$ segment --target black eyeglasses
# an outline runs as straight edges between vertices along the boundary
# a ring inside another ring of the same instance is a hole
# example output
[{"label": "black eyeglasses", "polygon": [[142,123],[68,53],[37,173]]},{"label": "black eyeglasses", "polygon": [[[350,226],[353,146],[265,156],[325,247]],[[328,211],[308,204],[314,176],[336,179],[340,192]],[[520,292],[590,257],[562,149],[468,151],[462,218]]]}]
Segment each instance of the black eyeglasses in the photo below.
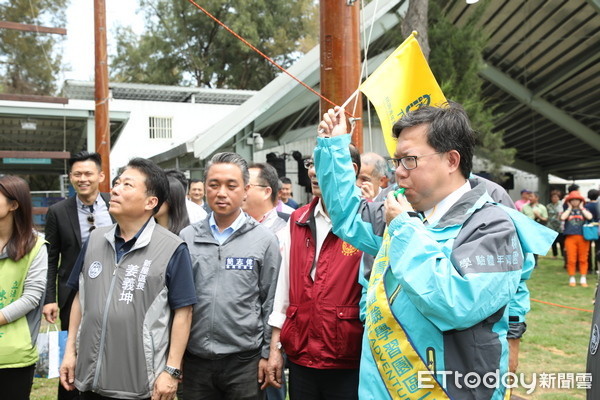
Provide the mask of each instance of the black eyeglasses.
[{"label": "black eyeglasses", "polygon": [[87,217],[88,224],[89,222],[91,226],[90,225],[89,232],[90,232],[96,228],[95,223],[95,218],[94,214],[89,214]]},{"label": "black eyeglasses", "polygon": [[392,170],[396,170],[400,164],[407,170],[411,170],[417,168],[418,164],[417,163],[417,159],[429,156],[438,154],[442,154],[442,152],[438,152],[419,156],[407,156],[399,158],[392,158],[387,160],[388,165]]},{"label": "black eyeglasses", "polygon": [[252,187],[260,187],[265,188],[270,186],[267,185],[255,184],[249,183],[248,185]]},{"label": "black eyeglasses", "polygon": [[312,159],[305,159],[303,162],[305,168],[308,169],[309,169],[314,166],[314,160]]}]

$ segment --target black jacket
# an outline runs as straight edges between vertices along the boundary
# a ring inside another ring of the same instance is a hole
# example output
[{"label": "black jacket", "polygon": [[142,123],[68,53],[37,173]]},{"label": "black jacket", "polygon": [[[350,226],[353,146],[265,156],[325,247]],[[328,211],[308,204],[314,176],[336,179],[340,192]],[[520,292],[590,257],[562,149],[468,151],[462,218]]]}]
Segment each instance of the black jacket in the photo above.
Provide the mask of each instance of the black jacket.
[{"label": "black jacket", "polygon": [[[46,292],[44,304],[57,302],[57,291],[58,293],[58,306],[62,309],[72,301],[72,290],[66,285],[74,264],[82,247],[80,227],[78,218],[76,196],[72,196],[51,206],[48,210],[46,217],[45,238],[49,242],[48,253],[48,270]],[[109,193],[100,193],[108,208],[108,204],[110,197]]]}]

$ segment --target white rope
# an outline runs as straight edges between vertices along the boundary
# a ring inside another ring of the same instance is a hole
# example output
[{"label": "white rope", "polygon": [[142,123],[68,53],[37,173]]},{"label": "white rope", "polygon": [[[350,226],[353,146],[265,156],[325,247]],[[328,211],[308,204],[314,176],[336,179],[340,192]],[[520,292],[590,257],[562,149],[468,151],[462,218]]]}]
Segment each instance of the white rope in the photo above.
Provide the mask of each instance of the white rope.
[{"label": "white rope", "polygon": [[[376,0],[374,10],[370,27],[368,35],[366,35],[366,31],[363,28],[363,40],[365,48],[364,55],[364,59],[362,65],[361,72],[359,80],[359,87],[364,77],[365,79],[367,74],[368,68],[368,64],[369,48],[377,13],[378,6],[379,0]],[[369,151],[373,151],[373,140],[372,125],[370,103],[367,99],[367,119],[368,125],[369,147]],[[364,28],[364,13],[365,5],[364,0],[361,0],[361,22]],[[356,102],[355,105],[356,108]],[[363,126],[364,129],[364,123]]]}]

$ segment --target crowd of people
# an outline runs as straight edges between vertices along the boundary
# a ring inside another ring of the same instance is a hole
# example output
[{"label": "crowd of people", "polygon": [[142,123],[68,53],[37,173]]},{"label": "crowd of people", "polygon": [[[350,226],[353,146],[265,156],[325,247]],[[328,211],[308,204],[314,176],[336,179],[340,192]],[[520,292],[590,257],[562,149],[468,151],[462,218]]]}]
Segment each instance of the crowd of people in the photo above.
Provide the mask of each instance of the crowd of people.
[{"label": "crowd of people", "polygon": [[[530,305],[527,282],[534,267],[536,254],[546,254],[562,228],[567,256],[577,257],[584,276],[579,240],[570,245],[577,215],[589,220],[580,192],[570,192],[563,205],[553,196],[551,209],[540,204],[538,196],[524,191],[521,214],[501,186],[472,174],[472,160],[476,138],[464,109],[454,102],[440,107],[423,106],[400,119],[392,129],[398,145],[392,160],[373,153],[361,154],[353,147],[342,108],[328,110],[321,121],[314,154],[304,160],[314,199],[303,206],[294,201],[289,178],[280,178],[269,163],[250,164],[236,153],[217,153],[206,165],[203,180],[189,180],[178,170],[165,171],[149,160],[134,157],[113,182],[110,193],[100,193],[99,185],[105,178],[98,153],[78,152],[69,162],[69,175],[76,194],[48,208],[45,238],[33,230],[29,189],[23,180],[8,175],[0,179],[0,294],[10,293],[10,302],[0,304],[0,354],[11,354],[10,363],[0,362],[0,383],[10,382],[11,399],[28,399],[36,360],[35,339],[41,312],[50,324],[60,319],[61,329],[69,331],[60,377],[58,399],[233,399],[312,399],[436,398],[441,399],[502,399],[507,395],[506,381],[474,387],[463,379],[468,374],[505,373],[517,369],[518,343],[526,328],[525,318]],[[19,352],[2,343],[19,344]]]},{"label": "crowd of people", "polygon": [[588,190],[587,199],[580,193],[578,185],[572,184],[567,189],[567,195],[563,198],[561,190],[551,190],[550,195],[550,202],[545,206],[539,202],[539,194],[525,189],[521,191],[521,199],[514,203],[520,211],[533,220],[551,229],[557,233],[557,237],[551,246],[553,257],[557,258],[559,250],[565,261],[565,265],[569,278],[568,284],[573,287],[577,286],[576,272],[580,271],[579,285],[588,288],[587,273],[598,273],[598,253],[600,243],[597,238],[585,238],[584,233],[584,226],[588,225],[591,230],[598,232],[599,213],[597,201],[600,191],[596,189]]}]

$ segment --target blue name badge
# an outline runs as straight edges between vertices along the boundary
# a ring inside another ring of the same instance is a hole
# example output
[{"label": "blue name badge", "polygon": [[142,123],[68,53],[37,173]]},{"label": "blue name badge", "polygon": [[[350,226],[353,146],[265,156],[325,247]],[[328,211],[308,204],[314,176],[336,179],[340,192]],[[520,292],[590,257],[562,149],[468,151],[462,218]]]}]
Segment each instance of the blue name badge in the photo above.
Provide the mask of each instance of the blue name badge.
[{"label": "blue name badge", "polygon": [[226,270],[254,270],[254,264],[255,260],[253,258],[237,257],[227,257],[225,266]]}]

